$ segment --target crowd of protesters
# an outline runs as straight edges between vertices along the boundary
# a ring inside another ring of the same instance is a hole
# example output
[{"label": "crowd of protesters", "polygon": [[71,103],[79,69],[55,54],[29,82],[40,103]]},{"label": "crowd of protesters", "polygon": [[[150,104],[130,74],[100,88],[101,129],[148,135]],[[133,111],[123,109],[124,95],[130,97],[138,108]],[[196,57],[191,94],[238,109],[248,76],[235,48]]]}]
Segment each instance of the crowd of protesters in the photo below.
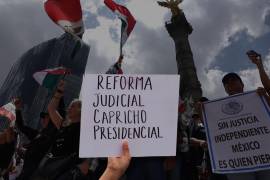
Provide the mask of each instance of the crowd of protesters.
[{"label": "crowd of protesters", "polygon": [[[73,100],[68,107],[66,112],[66,116],[62,116],[65,114],[59,110],[59,104],[63,97],[65,81],[61,80],[58,85],[57,89],[48,106],[48,113],[41,112],[40,117],[40,122],[43,127],[39,130],[33,129],[24,125],[24,120],[22,114],[22,103],[19,98],[15,98],[13,102],[16,108],[16,124],[15,128],[9,128],[0,134],[0,165],[1,178],[6,179],[16,179],[21,180],[40,179],[63,179],[61,180],[76,179],[118,179],[124,172],[128,165],[130,158],[127,142],[124,142],[123,147],[123,156],[119,158],[109,158],[107,168],[105,163],[91,169],[95,161],[90,159],[82,159],[78,157],[79,151],[80,123],[81,115],[81,100]],[[29,142],[25,144],[21,141],[18,147],[19,133],[23,133],[27,138]]]},{"label": "crowd of protesters", "polygon": [[[67,180],[102,179],[100,180],[113,179],[140,180],[208,180],[234,180],[238,179],[255,180],[265,180],[270,178],[270,171],[266,170],[251,173],[231,174],[225,175],[212,173],[209,154],[208,155],[206,135],[202,115],[203,102],[208,101],[205,97],[194,103],[195,110],[190,121],[188,131],[188,140],[189,147],[188,151],[183,152],[178,148],[177,157],[156,157],[130,158],[127,141],[123,143],[123,155],[117,158],[99,159],[82,159],[78,157],[79,145],[81,111],[81,100],[72,100],[65,113],[62,108],[59,108],[63,102],[63,97],[65,82],[61,80],[48,106],[48,113],[41,112],[40,117],[41,129],[37,130],[26,126],[22,114],[22,103],[19,98],[15,98],[13,102],[16,107],[16,126],[13,128],[8,128],[0,134],[0,169],[2,179],[35,180],[50,179]],[[264,88],[257,88],[257,92],[259,96],[263,96],[270,105],[270,100],[269,96],[270,90],[270,80],[265,71],[263,65],[260,55],[253,51],[249,51],[248,56],[253,63],[257,66]],[[238,74],[234,73],[227,73],[221,81],[225,91],[229,96],[244,92],[244,83]],[[20,142],[20,134],[24,134],[28,138],[28,143]],[[178,144],[183,143],[183,138],[178,137]]]}]

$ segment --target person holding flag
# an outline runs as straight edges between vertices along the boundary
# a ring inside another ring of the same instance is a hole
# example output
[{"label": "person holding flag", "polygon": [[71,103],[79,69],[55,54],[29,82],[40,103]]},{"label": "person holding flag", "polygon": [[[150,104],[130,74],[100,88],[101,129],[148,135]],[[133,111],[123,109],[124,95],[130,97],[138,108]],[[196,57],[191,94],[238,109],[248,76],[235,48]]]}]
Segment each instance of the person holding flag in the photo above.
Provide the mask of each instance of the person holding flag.
[{"label": "person holding flag", "polygon": [[[41,86],[47,89],[48,91],[47,98],[49,101],[49,99],[54,92],[57,84],[60,80],[64,80],[66,76],[71,74],[71,70],[67,68],[61,66],[54,68],[41,70],[34,73],[33,75],[33,79]],[[62,108],[59,109],[61,109],[60,112],[63,117],[64,113],[65,115],[63,105],[64,107],[64,100],[65,99],[61,98],[60,104]],[[46,106],[48,105],[48,101],[44,103],[43,110],[46,110]]]},{"label": "person holding flag", "polygon": [[106,73],[107,74],[123,74],[121,67],[123,59],[123,55],[122,51],[123,47],[131,33],[135,26],[136,22],[135,18],[132,15],[128,9],[124,6],[118,4],[111,0],[104,0],[105,5],[115,13],[121,21],[122,23],[121,29],[120,48],[120,55],[118,61],[110,67]]},{"label": "person holding flag", "polygon": [[[57,108],[59,106],[60,100],[64,94],[65,80],[60,80],[55,91],[53,96],[48,106],[48,111],[50,119],[54,126],[57,130],[56,135],[52,141],[52,145],[50,149],[46,155],[42,160],[39,167],[33,175],[33,178],[41,178],[56,179],[69,170],[81,162],[78,156],[79,146],[80,129],[81,111],[81,101],[76,99],[71,102],[67,109],[66,117],[61,116]],[[63,123],[67,120],[69,123],[67,124]]]}]

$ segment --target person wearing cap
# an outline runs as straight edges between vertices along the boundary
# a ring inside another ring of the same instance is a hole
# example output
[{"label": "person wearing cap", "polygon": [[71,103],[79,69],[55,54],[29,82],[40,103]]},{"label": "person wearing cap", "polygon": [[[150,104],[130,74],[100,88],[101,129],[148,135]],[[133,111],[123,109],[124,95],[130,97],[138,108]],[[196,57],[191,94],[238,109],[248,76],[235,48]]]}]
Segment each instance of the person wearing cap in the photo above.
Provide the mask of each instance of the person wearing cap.
[{"label": "person wearing cap", "polygon": [[[244,84],[242,80],[239,75],[233,72],[227,74],[223,77],[222,81],[225,91],[229,96],[237,94],[245,92],[244,91]],[[265,89],[261,87],[258,87],[257,90],[257,92],[259,96],[263,96],[266,100],[269,106],[270,106],[270,98],[268,94],[267,94]]]},{"label": "person wearing cap", "polygon": [[[240,76],[237,74],[233,72],[232,72],[225,75],[222,80],[223,85],[226,92],[229,96],[237,94],[245,92],[244,91],[244,84]],[[265,170],[261,171],[245,173],[241,173],[227,174],[227,176],[228,180],[269,180],[270,178],[270,170]],[[258,95],[266,97],[265,98],[269,105],[270,103],[269,97],[266,93],[265,89],[259,87],[257,90]]]},{"label": "person wearing cap", "polygon": [[233,72],[227,74],[223,77],[222,81],[224,88],[226,92],[229,96],[232,95],[240,93],[243,93],[244,91],[244,84],[242,80],[239,75]]}]

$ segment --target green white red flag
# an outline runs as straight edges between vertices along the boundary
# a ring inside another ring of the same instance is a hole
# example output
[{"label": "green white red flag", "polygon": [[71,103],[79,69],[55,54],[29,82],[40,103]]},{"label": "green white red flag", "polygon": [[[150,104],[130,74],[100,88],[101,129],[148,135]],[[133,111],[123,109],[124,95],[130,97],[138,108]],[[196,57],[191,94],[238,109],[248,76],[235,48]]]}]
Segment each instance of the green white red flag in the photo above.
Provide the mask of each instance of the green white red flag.
[{"label": "green white red flag", "polygon": [[56,68],[51,69],[47,69],[40,71],[36,72],[33,74],[33,78],[42,86],[48,89],[50,89],[52,90],[58,82],[59,78],[61,78],[63,75],[71,73],[65,68],[63,67],[58,67]]},{"label": "green white red flag", "polygon": [[135,19],[130,12],[126,7],[118,4],[111,0],[104,0],[105,5],[115,13],[119,18],[122,22],[121,31],[121,43],[120,41],[121,48],[121,52],[123,46],[127,40],[134,27],[136,23],[136,21]]},{"label": "green white red flag", "polygon": [[80,0],[47,0],[44,4],[44,6],[45,10],[50,18],[57,24],[67,32],[80,36],[84,33],[84,26],[82,18],[82,11],[81,7]]}]

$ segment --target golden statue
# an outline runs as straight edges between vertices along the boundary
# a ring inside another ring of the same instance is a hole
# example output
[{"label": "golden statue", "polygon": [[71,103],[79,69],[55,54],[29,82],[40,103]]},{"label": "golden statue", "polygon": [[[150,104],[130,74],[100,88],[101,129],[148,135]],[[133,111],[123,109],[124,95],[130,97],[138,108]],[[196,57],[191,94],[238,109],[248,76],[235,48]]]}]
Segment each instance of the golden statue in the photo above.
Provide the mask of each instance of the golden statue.
[{"label": "golden statue", "polygon": [[172,17],[174,17],[178,15],[180,15],[178,14],[182,11],[181,10],[178,6],[179,4],[183,2],[183,0],[167,0],[163,1],[159,1],[157,2],[160,6],[165,7],[170,9],[172,13]]}]

